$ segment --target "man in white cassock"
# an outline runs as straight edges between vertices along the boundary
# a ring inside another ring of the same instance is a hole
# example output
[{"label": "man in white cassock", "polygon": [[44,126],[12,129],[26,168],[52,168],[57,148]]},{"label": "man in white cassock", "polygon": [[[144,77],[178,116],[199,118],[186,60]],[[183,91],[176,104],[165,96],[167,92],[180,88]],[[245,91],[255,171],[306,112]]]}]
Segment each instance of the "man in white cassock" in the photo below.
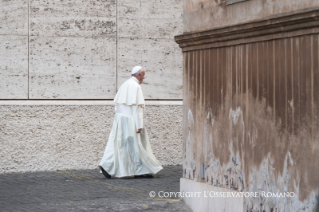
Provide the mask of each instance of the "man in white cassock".
[{"label": "man in white cassock", "polygon": [[115,117],[104,154],[99,166],[100,169],[106,178],[117,177],[117,178],[126,177],[132,177],[136,176],[151,177],[163,168],[152,153],[148,135],[143,120],[143,111],[145,106],[145,102],[140,84],[143,82],[145,75],[145,70],[140,66],[136,66],[131,70],[132,77],[124,82],[119,89],[114,99],[115,105]]}]

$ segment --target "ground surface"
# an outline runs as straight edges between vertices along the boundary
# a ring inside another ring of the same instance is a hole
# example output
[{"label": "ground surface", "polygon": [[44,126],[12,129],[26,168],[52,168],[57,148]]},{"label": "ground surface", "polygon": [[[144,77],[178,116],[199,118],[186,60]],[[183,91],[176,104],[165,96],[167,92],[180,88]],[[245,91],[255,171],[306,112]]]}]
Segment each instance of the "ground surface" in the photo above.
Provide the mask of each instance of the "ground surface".
[{"label": "ground surface", "polygon": [[[161,171],[153,178],[113,179],[107,179],[97,170],[74,170],[47,172],[17,173],[11,174],[0,174],[0,211],[33,211],[111,211],[191,211],[179,198],[162,198],[158,197],[158,192],[162,191],[171,192],[179,192],[179,180],[182,175],[182,166],[165,166],[163,170]],[[150,197],[151,190],[157,194],[154,198]]]}]

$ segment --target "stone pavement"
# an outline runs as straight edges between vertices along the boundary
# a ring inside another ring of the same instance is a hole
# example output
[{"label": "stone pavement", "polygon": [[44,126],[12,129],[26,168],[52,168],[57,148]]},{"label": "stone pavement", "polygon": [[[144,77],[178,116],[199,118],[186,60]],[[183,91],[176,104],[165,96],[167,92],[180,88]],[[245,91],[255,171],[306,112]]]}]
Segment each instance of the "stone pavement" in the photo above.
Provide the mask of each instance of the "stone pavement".
[{"label": "stone pavement", "polygon": [[149,194],[153,190],[157,195],[159,191],[170,192],[179,192],[179,180],[182,175],[182,166],[166,166],[153,178],[112,179],[107,179],[100,173],[98,169],[92,170],[73,170],[23,173],[0,174],[0,212],[10,211],[14,212],[23,211],[33,212],[38,211],[111,211],[192,211],[179,198],[161,198],[157,196],[152,199]]}]

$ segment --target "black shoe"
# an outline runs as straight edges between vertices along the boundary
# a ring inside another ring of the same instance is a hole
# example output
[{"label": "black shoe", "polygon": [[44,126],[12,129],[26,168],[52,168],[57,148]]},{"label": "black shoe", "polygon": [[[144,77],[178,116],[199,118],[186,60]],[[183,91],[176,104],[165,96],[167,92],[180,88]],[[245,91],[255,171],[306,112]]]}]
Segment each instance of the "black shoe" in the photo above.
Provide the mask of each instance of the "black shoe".
[{"label": "black shoe", "polygon": [[100,169],[105,177],[109,179],[111,178],[111,175],[108,174],[103,168],[104,167],[99,166]]},{"label": "black shoe", "polygon": [[135,178],[154,178],[153,175],[149,174],[146,174],[142,175],[136,175]]}]

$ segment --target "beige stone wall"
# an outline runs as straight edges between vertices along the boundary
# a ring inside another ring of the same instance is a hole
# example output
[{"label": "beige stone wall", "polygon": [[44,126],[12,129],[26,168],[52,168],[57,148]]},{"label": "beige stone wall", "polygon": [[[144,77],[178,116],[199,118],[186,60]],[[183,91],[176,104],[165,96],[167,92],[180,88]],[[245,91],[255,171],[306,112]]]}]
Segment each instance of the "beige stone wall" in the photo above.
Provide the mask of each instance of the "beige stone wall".
[{"label": "beige stone wall", "polygon": [[16,0],[14,1],[0,1],[0,98],[20,99],[24,99],[28,97],[28,5],[26,1],[22,0]]},{"label": "beige stone wall", "polygon": [[[66,169],[95,169],[103,155],[104,151],[114,118],[114,106],[108,103],[85,105],[85,102],[80,105],[72,105],[72,103],[52,105],[50,102],[40,105],[36,105],[32,101],[30,104],[20,105],[6,105],[2,103],[0,107],[0,173],[27,171],[36,171]],[[182,150],[182,105],[179,103],[174,105],[160,104],[148,104],[145,111],[145,122],[154,154],[163,165],[181,164]]]},{"label": "beige stone wall", "polygon": [[250,0],[230,5],[226,5],[229,0],[184,0],[184,12],[183,16],[184,22],[184,32],[198,31],[242,23],[253,20],[265,18],[284,13],[295,12],[293,11],[316,7],[319,7],[319,0]]},{"label": "beige stone wall", "polygon": [[35,0],[30,0],[30,18],[29,55],[30,99],[100,99],[113,98],[116,91],[115,85],[116,77],[116,12],[115,1],[83,1],[75,0],[67,1]]},{"label": "beige stone wall", "polygon": [[182,33],[183,26],[182,21],[182,11],[183,9],[181,0],[166,0],[158,1],[140,0],[136,1],[126,0],[120,0],[118,3],[118,28],[119,32],[118,37],[119,44],[118,51],[118,87],[130,75],[131,65],[139,64],[144,65],[147,71],[145,83],[143,84],[145,98],[150,99],[182,99],[182,56],[181,51],[174,41],[174,36]]},{"label": "beige stone wall", "polygon": [[136,1],[120,0],[99,1],[95,0],[84,1],[80,0],[60,1],[38,0],[13,0],[0,2],[0,95],[0,99],[113,99],[117,90],[123,81],[130,77],[130,71],[134,65],[144,66],[147,72],[144,91],[146,99],[182,99],[182,53],[174,41],[174,35],[182,33],[182,0],[171,0],[156,1],[140,0]]},{"label": "beige stone wall", "polygon": [[[24,171],[95,168],[104,151],[113,118],[113,106],[105,104],[96,105],[96,100],[112,100],[122,82],[130,77],[130,69],[136,65],[143,65],[147,71],[145,80],[142,86],[145,99],[182,101],[182,53],[174,41],[174,35],[182,33],[182,0],[169,1],[143,0],[134,1],[124,0],[110,0],[106,1],[92,0],[85,1],[79,0],[58,1],[40,0],[9,0],[0,2],[0,100],[9,100],[0,103],[0,173]],[[158,102],[147,108],[145,116],[154,153],[163,165],[179,164],[182,150],[181,104],[174,105],[170,102],[163,104]],[[73,106],[69,100],[78,100]]]}]

